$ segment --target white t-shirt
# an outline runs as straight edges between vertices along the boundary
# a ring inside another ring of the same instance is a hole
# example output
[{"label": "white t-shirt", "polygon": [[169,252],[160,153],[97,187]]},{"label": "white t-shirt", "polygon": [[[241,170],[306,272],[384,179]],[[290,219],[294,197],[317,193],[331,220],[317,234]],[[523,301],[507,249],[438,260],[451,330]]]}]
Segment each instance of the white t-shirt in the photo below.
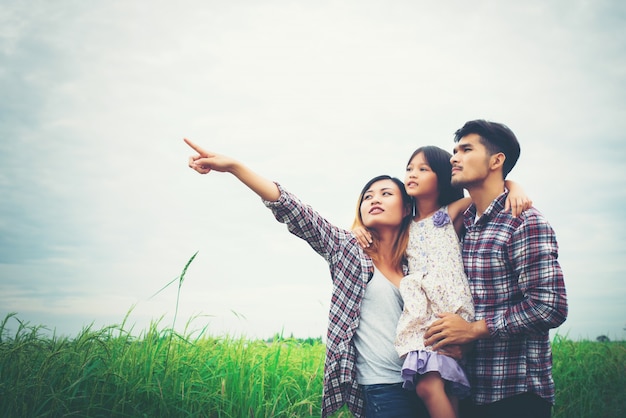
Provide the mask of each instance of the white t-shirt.
[{"label": "white t-shirt", "polygon": [[403,363],[395,350],[394,345],[397,324],[403,309],[402,298],[398,289],[375,268],[373,276],[367,285],[361,305],[361,310],[359,324],[354,337],[354,342],[357,354],[356,370],[357,374],[357,383],[365,385],[398,383],[402,382],[400,371]]}]

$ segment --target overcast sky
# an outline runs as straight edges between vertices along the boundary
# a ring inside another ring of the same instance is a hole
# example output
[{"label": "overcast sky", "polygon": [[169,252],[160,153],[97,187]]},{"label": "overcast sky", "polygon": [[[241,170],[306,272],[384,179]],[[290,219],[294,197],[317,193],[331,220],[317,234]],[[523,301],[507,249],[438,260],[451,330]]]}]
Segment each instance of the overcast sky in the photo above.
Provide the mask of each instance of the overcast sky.
[{"label": "overcast sky", "polygon": [[276,333],[301,337],[324,336],[331,285],[325,261],[277,222],[259,199],[230,176],[216,173],[201,177],[186,166],[190,151],[181,139],[186,136],[210,150],[237,157],[262,174],[281,183],[337,225],[350,228],[361,185],[382,172],[402,177],[407,160],[416,147],[431,144],[452,150],[452,133],[470,119],[483,118],[506,123],[518,136],[523,152],[510,178],[519,182],[556,230],[570,304],[569,318],[556,332],[570,338],[626,338],[626,235],[624,168],[626,156],[626,4],[622,1],[363,1],[38,1],[0,3],[0,316],[15,311],[19,319],[70,336],[87,326],[100,327],[121,323],[129,312],[126,327],[140,333],[156,320],[162,329],[173,325],[177,285],[151,296],[180,274],[190,257],[198,251],[181,287],[176,329],[200,330],[206,326],[208,333],[267,338]]}]

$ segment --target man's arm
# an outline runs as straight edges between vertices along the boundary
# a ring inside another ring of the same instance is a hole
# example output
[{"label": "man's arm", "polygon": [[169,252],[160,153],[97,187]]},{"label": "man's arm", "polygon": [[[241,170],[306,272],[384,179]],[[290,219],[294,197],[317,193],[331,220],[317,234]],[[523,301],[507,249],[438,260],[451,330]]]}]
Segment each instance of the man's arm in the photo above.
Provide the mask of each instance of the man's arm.
[{"label": "man's arm", "polygon": [[508,250],[511,258],[511,263],[518,278],[517,283],[523,296],[520,301],[514,304],[502,314],[489,319],[487,324],[493,335],[503,339],[513,335],[529,333],[542,333],[559,326],[566,320],[568,309],[563,273],[558,260],[558,247],[555,234],[552,228],[539,212],[532,210],[526,216],[523,222],[512,235]]}]

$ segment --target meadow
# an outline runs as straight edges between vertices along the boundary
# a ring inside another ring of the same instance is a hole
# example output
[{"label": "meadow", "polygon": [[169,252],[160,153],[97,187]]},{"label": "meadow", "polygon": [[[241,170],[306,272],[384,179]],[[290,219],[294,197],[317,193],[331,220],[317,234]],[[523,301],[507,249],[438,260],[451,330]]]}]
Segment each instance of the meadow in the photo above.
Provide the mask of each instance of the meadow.
[{"label": "meadow", "polygon": [[[126,330],[124,323],[96,330],[87,327],[73,338],[46,335],[41,327],[29,325],[10,313],[0,325],[0,417],[318,417],[320,412],[325,347],[321,339],[295,340],[277,335],[270,341],[250,340],[225,336],[216,337],[208,335],[206,329],[180,334],[169,328],[160,329],[155,323],[135,338]],[[554,374],[557,387],[557,402],[553,415],[557,418],[600,417],[623,417],[626,409],[626,342],[572,341],[557,335],[553,340]],[[335,417],[351,416],[344,408]]]}]

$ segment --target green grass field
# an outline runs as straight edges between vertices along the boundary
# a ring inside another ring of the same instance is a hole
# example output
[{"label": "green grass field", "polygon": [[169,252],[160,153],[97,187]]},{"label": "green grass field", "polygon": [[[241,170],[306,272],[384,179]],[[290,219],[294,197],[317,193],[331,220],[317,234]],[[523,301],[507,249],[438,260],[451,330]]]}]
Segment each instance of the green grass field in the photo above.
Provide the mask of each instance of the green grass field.
[{"label": "green grass field", "polygon": [[[154,325],[137,337],[131,336],[121,324],[98,330],[87,328],[73,338],[44,336],[42,328],[23,323],[14,315],[8,315],[0,325],[0,416],[5,417],[255,417],[319,417],[321,398],[325,346],[319,340],[301,341],[279,338],[271,342],[208,336],[204,331],[181,335],[166,329],[160,330]],[[554,374],[557,386],[557,403],[553,416],[559,418],[594,417],[622,417],[626,408],[626,342],[575,342],[558,336],[553,340]],[[336,416],[350,416],[345,410]]]}]

